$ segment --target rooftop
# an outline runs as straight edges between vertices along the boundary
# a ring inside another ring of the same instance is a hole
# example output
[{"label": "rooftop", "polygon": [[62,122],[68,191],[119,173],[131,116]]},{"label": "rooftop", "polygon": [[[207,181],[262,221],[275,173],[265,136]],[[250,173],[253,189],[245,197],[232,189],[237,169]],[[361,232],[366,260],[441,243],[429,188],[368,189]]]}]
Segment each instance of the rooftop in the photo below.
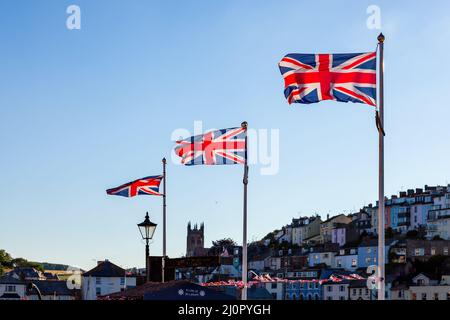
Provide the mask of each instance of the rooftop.
[{"label": "rooftop", "polygon": [[82,274],[83,276],[88,277],[86,276],[101,277],[124,277],[125,275],[125,270],[107,260],[104,261],[100,262],[99,263],[95,268],[94,268]]}]

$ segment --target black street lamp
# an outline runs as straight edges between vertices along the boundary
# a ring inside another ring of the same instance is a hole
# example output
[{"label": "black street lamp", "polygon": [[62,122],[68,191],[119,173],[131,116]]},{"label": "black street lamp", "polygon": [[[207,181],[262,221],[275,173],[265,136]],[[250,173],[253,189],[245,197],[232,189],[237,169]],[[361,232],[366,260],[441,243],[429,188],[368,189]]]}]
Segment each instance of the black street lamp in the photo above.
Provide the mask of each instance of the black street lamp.
[{"label": "black street lamp", "polygon": [[157,224],[154,223],[149,220],[148,212],[147,211],[145,218],[145,220],[137,225],[141,234],[142,238],[146,241],[146,249],[145,253],[146,269],[146,281],[149,282],[149,242],[153,237]]}]

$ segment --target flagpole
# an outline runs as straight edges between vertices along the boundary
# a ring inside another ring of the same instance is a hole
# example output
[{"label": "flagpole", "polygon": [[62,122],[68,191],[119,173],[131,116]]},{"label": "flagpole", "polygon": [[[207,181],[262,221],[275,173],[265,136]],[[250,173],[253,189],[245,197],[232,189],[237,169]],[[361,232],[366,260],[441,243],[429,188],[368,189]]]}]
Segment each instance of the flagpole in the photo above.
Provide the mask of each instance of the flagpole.
[{"label": "flagpole", "polygon": [[379,135],[379,199],[378,222],[378,273],[379,281],[377,281],[378,285],[378,300],[385,300],[385,220],[384,213],[385,209],[384,196],[384,125],[384,43],[385,37],[381,32],[378,37],[379,51],[379,112],[378,117],[379,129],[378,127]]},{"label": "flagpole", "polygon": [[166,248],[166,158],[162,158],[163,170],[163,183],[164,181],[163,188],[163,248],[162,267],[162,279],[161,277],[163,284],[165,281],[165,268]]},{"label": "flagpole", "polygon": [[[247,300],[247,241],[247,193],[248,177],[248,173],[249,167],[248,169],[247,152],[247,133],[246,131],[245,140],[245,154],[244,175],[243,179],[244,189],[243,214],[243,227],[242,260],[242,275],[243,287],[241,297],[242,300]],[[247,122],[242,122],[241,127],[247,130],[247,126],[248,126]]]}]

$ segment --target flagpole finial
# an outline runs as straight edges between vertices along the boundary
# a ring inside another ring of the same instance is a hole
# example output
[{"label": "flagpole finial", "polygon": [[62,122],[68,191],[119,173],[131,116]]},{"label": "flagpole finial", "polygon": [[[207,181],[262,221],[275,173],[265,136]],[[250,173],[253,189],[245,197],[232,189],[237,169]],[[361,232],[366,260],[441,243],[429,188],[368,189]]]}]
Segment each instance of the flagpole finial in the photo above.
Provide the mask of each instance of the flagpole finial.
[{"label": "flagpole finial", "polygon": [[385,35],[384,37],[383,33],[380,33],[377,39],[378,39],[379,43],[383,43],[385,39]]},{"label": "flagpole finial", "polygon": [[166,160],[165,156],[162,160],[162,161],[165,165],[166,162]]},{"label": "flagpole finial", "polygon": [[245,121],[241,123],[241,127],[246,129],[248,125],[249,124]]}]

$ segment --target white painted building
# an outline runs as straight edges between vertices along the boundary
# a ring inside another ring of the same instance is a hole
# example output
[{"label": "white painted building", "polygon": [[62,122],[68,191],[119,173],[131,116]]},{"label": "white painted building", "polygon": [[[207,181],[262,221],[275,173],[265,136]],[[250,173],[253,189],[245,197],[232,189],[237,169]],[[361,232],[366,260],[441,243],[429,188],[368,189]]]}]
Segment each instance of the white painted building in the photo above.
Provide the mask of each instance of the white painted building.
[{"label": "white painted building", "polygon": [[323,299],[326,300],[348,300],[349,298],[349,281],[342,281],[340,282],[330,282],[322,284],[323,295]]},{"label": "white painted building", "polygon": [[353,280],[349,285],[348,289],[349,291],[349,300],[373,300],[372,294],[367,285],[367,280]]},{"label": "white painted building", "polygon": [[5,275],[7,276],[0,277],[0,300],[19,300],[26,299],[26,283],[22,281],[11,276]]},{"label": "white painted building", "polygon": [[96,300],[97,296],[110,294],[122,291],[128,288],[136,287],[136,278],[132,276],[126,276],[125,270],[107,260],[103,261],[100,261],[96,267],[88,271],[82,275],[81,285],[82,299],[85,300]]},{"label": "white painted building", "polygon": [[409,285],[402,284],[391,288],[391,296],[392,300],[450,300],[450,289],[449,276],[443,276],[440,281],[431,279],[422,272],[412,279],[412,283]]}]

